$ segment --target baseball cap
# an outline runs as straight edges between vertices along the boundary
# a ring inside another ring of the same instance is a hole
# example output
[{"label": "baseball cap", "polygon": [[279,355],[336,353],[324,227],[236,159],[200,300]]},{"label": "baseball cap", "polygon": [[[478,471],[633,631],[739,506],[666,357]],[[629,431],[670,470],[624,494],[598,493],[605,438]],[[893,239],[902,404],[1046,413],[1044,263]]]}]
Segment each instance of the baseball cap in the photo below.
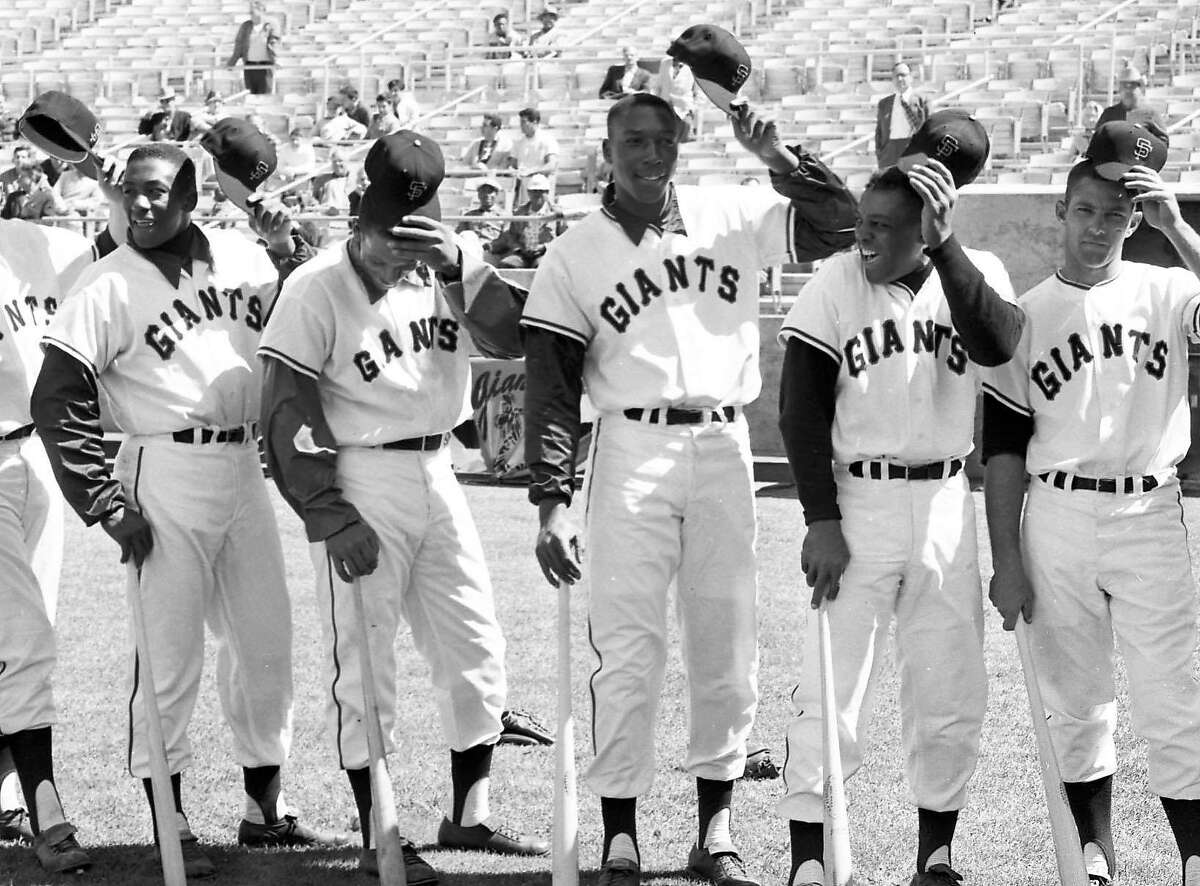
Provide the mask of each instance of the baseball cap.
[{"label": "baseball cap", "polygon": [[242,118],[228,117],[220,120],[204,133],[200,140],[201,146],[214,158],[218,183],[221,189],[238,208],[246,209],[249,196],[275,171],[277,164],[275,146],[256,126]]},{"label": "baseball cap", "polygon": [[44,152],[57,159],[81,165],[81,171],[95,178],[94,163],[85,163],[99,138],[101,130],[100,124],[92,112],[77,99],[59,91],[48,91],[38,95],[26,110],[18,122],[19,134]]},{"label": "baseball cap", "polygon": [[1131,64],[1126,63],[1116,78],[1119,83],[1124,83],[1129,82],[1144,85],[1145,81],[1141,72]]},{"label": "baseball cap", "polygon": [[559,19],[559,12],[552,6],[546,5],[537,16],[539,20],[548,17]]},{"label": "baseball cap", "polygon": [[437,191],[444,177],[445,165],[441,149],[431,137],[409,130],[401,130],[376,140],[363,162],[370,183],[363,195],[359,212],[360,219],[374,222],[389,229],[401,224],[404,216],[418,214],[440,221],[441,211]]},{"label": "baseball cap", "polygon": [[990,148],[990,143],[984,126],[968,112],[960,109],[945,109],[932,113],[912,136],[896,165],[904,172],[910,171],[914,165],[928,159],[937,159],[949,169],[957,189],[973,182],[985,165]]},{"label": "baseball cap", "polygon": [[487,187],[497,191],[502,190],[499,181],[493,177],[484,177],[476,181],[474,186],[476,191],[482,188]]},{"label": "baseball cap", "polygon": [[667,55],[688,65],[697,83],[714,104],[728,114],[737,97],[737,93],[751,74],[751,60],[748,53],[734,35],[716,25],[701,24],[689,27],[672,42],[667,50]]},{"label": "baseball cap", "polygon": [[1099,127],[1093,135],[1084,154],[1101,177],[1116,182],[1133,166],[1141,164],[1159,172],[1165,164],[1168,154],[1168,143],[1166,134],[1154,124],[1145,125],[1126,121],[1111,121]]},{"label": "baseball cap", "polygon": [[535,174],[528,177],[525,181],[525,189],[528,191],[550,191],[551,187],[549,179],[544,174]]}]

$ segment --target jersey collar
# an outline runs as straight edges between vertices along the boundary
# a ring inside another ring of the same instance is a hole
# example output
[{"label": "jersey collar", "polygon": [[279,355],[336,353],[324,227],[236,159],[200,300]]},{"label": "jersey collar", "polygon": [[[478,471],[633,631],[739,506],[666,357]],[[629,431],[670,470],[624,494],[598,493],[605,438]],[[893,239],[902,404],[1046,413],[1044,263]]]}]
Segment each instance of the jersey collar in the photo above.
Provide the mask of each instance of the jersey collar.
[{"label": "jersey collar", "polygon": [[205,235],[193,222],[170,240],[153,249],[142,249],[135,244],[131,234],[127,234],[126,241],[132,249],[152,263],[177,290],[184,270],[192,274],[194,261],[201,261],[212,267],[214,262],[209,241]]},{"label": "jersey collar", "polygon": [[615,185],[610,183],[606,188],[602,197],[602,212],[611,220],[617,223],[635,245],[639,245],[647,229],[652,229],[661,236],[665,230],[687,236],[687,234],[679,209],[676,189],[673,183],[669,185],[667,199],[659,218],[655,220],[650,220],[639,217],[621,207],[616,201]]}]

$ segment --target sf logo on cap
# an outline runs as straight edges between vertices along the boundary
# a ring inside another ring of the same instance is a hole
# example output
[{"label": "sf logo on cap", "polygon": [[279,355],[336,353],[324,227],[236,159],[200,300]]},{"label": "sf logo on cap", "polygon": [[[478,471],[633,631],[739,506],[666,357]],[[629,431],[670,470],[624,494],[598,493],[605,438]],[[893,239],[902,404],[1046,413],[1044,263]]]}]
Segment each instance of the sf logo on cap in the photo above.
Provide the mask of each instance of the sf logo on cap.
[{"label": "sf logo on cap", "polygon": [[740,88],[745,82],[749,76],[750,70],[745,64],[739,64],[734,74],[732,85],[736,88]]},{"label": "sf logo on cap", "polygon": [[263,160],[258,160],[249,175],[251,180],[256,182],[264,178],[269,175],[271,170],[269,165]]},{"label": "sf logo on cap", "polygon": [[409,184],[407,191],[407,197],[411,202],[421,197],[427,189],[426,182],[414,181]]},{"label": "sf logo on cap", "polygon": [[946,133],[939,141],[935,148],[934,152],[937,157],[943,159],[951,157],[959,148],[959,141],[952,135]]},{"label": "sf logo on cap", "polygon": [[1139,161],[1144,160],[1151,155],[1153,148],[1152,144],[1148,138],[1140,137],[1134,142],[1133,153],[1134,158]]}]

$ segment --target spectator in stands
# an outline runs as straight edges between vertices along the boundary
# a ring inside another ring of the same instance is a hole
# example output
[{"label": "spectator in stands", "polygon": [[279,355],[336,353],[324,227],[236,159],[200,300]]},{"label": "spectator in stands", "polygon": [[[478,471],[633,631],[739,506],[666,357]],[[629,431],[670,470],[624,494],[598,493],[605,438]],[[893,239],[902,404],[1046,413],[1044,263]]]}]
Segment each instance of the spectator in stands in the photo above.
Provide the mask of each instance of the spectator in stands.
[{"label": "spectator in stands", "polygon": [[463,214],[479,221],[461,221],[455,230],[459,237],[460,245],[474,256],[480,257],[490,249],[490,244],[502,235],[506,224],[496,218],[504,215],[503,208],[497,205],[497,199],[500,193],[500,184],[495,178],[484,178],[479,181],[476,188],[478,206],[467,211]]},{"label": "spectator in stands", "polygon": [[488,40],[488,46],[493,48],[487,52],[485,57],[489,60],[510,60],[519,56],[517,49],[520,45],[519,37],[510,28],[510,18],[508,12],[499,12],[492,18],[492,28]]},{"label": "spectator in stands", "polygon": [[519,122],[521,137],[514,140],[512,153],[509,159],[509,167],[516,170],[519,181],[517,200],[522,201],[528,199],[523,182],[532,175],[540,175],[551,178],[556,174],[559,148],[555,138],[540,129],[541,119],[540,113],[536,108],[528,107],[519,111]]},{"label": "spectator in stands", "polygon": [[681,61],[669,57],[663,59],[660,66],[656,93],[669,103],[683,124],[679,139],[681,143],[690,141],[695,122],[697,86],[690,68]]},{"label": "spectator in stands", "polygon": [[45,176],[47,183],[52,187],[55,185],[63,173],[72,167],[71,163],[52,157],[48,157],[40,163],[40,167]]},{"label": "spectator in stands", "polygon": [[530,57],[549,58],[559,55],[558,45],[561,34],[555,29],[559,16],[557,10],[550,6],[546,6],[537,16],[542,29],[529,35],[525,54]]},{"label": "spectator in stands", "polygon": [[387,86],[389,102],[391,102],[394,116],[398,119],[400,129],[410,129],[416,119],[420,114],[419,106],[410,92],[406,90],[404,78],[389,79]]},{"label": "spectator in stands", "polygon": [[170,141],[170,117],[164,111],[158,111],[150,114],[146,121],[145,127],[147,131],[144,133],[148,140],[153,142]]},{"label": "spectator in stands", "polygon": [[1062,148],[1071,152],[1073,156],[1078,157],[1084,153],[1091,139],[1103,110],[1099,102],[1095,101],[1088,101],[1082,108],[1079,124],[1072,128],[1068,136],[1064,138],[1061,144]]},{"label": "spectator in stands", "polygon": [[362,125],[365,129],[369,127],[371,122],[371,112],[360,102],[358,90],[350,85],[345,85],[340,88],[338,93],[346,115],[356,122]]},{"label": "spectator in stands", "polygon": [[356,184],[354,189],[349,195],[348,199],[349,209],[348,211],[350,216],[355,217],[359,216],[359,209],[362,197],[369,185],[369,178],[365,166],[360,166],[356,176]]},{"label": "spectator in stands", "polygon": [[[138,134],[152,136],[152,141],[188,141],[193,135],[193,127],[190,113],[176,107],[177,96],[173,90],[167,88],[158,97],[158,109],[147,112],[139,121]],[[162,137],[153,137],[155,129],[161,122],[160,113],[165,119],[165,130]]]},{"label": "spectator in stands", "polygon": [[314,147],[300,128],[293,128],[289,134],[288,140],[277,148],[277,166],[275,175],[281,185],[315,171],[317,165],[317,159]]},{"label": "spectator in stands", "polygon": [[50,216],[64,215],[68,210],[46,181],[44,173],[38,165],[22,168],[18,176],[14,189],[8,193],[3,208],[0,212],[0,218],[11,219],[38,220]]},{"label": "spectator in stands", "polygon": [[1115,121],[1127,121],[1144,125],[1153,124],[1165,132],[1166,124],[1157,109],[1145,103],[1145,81],[1141,72],[1126,61],[1118,76],[1120,98],[1118,102],[1104,109],[1097,123],[1097,128],[1108,122]]},{"label": "spectator in stands", "polygon": [[76,165],[68,164],[68,168],[64,170],[52,187],[65,211],[84,216],[99,214],[106,201],[97,180],[82,173]]},{"label": "spectator in stands", "polygon": [[330,171],[317,175],[312,181],[312,196],[319,210],[331,215],[348,214],[350,208],[349,195],[353,188],[349,173],[349,166],[343,151],[335,149],[330,155]]},{"label": "spectator in stands", "polygon": [[623,64],[610,66],[599,89],[598,96],[603,99],[617,99],[632,93],[650,91],[651,81],[650,72],[640,66],[636,50],[630,44],[622,47]]},{"label": "spectator in stands", "polygon": [[469,143],[462,152],[461,160],[464,165],[476,169],[508,169],[513,147],[512,139],[501,131],[502,119],[498,114],[484,114],[480,128],[480,136]]},{"label": "spectator in stands", "polygon": [[261,0],[250,0],[250,18],[241,24],[235,37],[233,52],[226,65],[232,69],[240,58],[244,63],[243,77],[246,88],[253,94],[270,94],[273,90],[273,70],[281,37],[279,29],[275,23],[266,18],[265,5]]},{"label": "spectator in stands", "polygon": [[326,116],[322,123],[320,130],[320,135],[323,140],[332,142],[345,141],[364,138],[366,131],[366,125],[361,124],[347,115],[342,101],[337,96],[330,96],[326,103]]},{"label": "spectator in stands", "polygon": [[13,110],[4,97],[0,94],[0,142],[6,141],[17,137],[16,128],[16,124],[18,116]]},{"label": "spectator in stands", "polygon": [[565,230],[565,222],[559,217],[556,205],[549,199],[550,183],[545,175],[537,174],[530,177],[525,185],[529,199],[515,210],[514,215],[536,217],[531,219],[512,221],[488,249],[487,261],[495,266],[507,268],[536,268],[550,241]]},{"label": "spectator in stands", "polygon": [[210,89],[205,98],[205,109],[199,113],[198,117],[194,122],[203,131],[210,129],[220,120],[227,116],[223,107],[224,97],[220,92]]},{"label": "spectator in stands", "polygon": [[0,173],[0,198],[16,187],[18,178],[24,170],[36,165],[31,148],[28,144],[18,143],[12,149],[12,167]]},{"label": "spectator in stands", "polygon": [[212,204],[205,216],[205,225],[223,229],[233,229],[241,219],[245,219],[245,214],[232,203],[224,192],[219,187],[214,191]]},{"label": "spectator in stands", "polygon": [[875,147],[878,166],[882,169],[895,164],[913,134],[922,124],[929,114],[927,100],[912,88],[911,71],[907,63],[899,62],[892,69],[894,93],[878,101],[875,135]]},{"label": "spectator in stands", "polygon": [[376,96],[375,110],[367,130],[367,138],[373,140],[392,133],[401,128],[399,121],[394,114],[391,103],[386,94],[381,93]]}]

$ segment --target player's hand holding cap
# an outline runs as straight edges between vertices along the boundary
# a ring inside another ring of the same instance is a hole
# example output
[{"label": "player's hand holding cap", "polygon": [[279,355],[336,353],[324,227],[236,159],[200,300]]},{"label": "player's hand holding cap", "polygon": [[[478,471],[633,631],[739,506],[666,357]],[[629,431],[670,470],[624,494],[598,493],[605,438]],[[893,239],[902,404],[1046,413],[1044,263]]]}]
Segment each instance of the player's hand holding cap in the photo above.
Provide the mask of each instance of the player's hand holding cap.
[{"label": "player's hand holding cap", "polygon": [[389,230],[403,226],[402,220],[409,215],[421,215],[440,222],[441,211],[437,193],[446,171],[442,151],[436,142],[427,136],[410,130],[402,130],[377,140],[369,150],[363,165],[369,182],[360,204],[359,216]]},{"label": "player's hand holding cap", "polygon": [[738,92],[748,79],[752,69],[750,56],[734,35],[716,25],[700,24],[688,28],[669,45],[667,55],[687,65],[691,69],[697,84],[717,107],[728,114],[738,98]]},{"label": "player's hand holding cap", "polygon": [[60,160],[80,165],[80,171],[96,179],[97,160],[93,153],[101,133],[100,123],[91,111],[77,99],[58,91],[47,91],[37,96],[18,121],[19,134],[50,156]]},{"label": "player's hand holding cap", "polygon": [[255,125],[241,118],[227,117],[214,124],[201,138],[200,144],[214,159],[218,183],[230,202],[250,213],[250,198],[257,188],[273,174],[277,165],[275,146]]},{"label": "player's hand holding cap", "polygon": [[1168,154],[1167,135],[1155,125],[1146,125],[1124,121],[1112,121],[1100,126],[1093,135],[1084,156],[1091,161],[1097,173],[1102,177],[1112,181],[1118,181],[1134,166],[1145,166],[1159,173],[1166,162]]},{"label": "player's hand holding cap", "polygon": [[955,188],[961,188],[975,180],[984,167],[990,150],[990,143],[984,126],[969,113],[960,109],[945,109],[932,113],[912,136],[896,166],[907,173],[916,165],[930,159],[937,160],[947,167],[953,179]]}]

